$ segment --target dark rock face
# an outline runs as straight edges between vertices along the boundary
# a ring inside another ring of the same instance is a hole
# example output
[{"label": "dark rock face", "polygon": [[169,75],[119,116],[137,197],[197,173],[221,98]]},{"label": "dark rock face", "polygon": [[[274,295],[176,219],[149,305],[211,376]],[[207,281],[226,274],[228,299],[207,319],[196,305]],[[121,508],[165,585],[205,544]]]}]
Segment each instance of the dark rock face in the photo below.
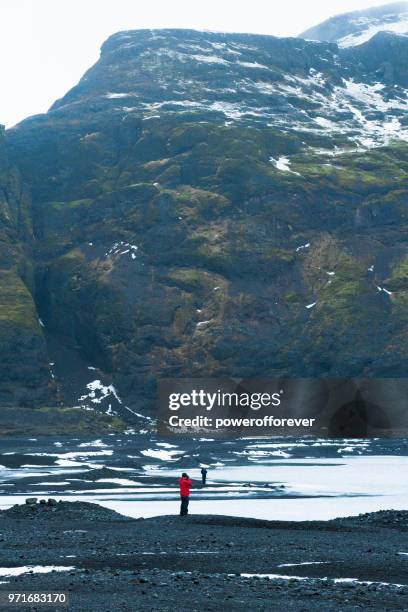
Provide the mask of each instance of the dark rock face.
[{"label": "dark rock face", "polygon": [[408,88],[408,37],[394,34],[390,32],[378,32],[365,44],[343,50],[344,57],[349,61],[360,67],[362,74],[364,80],[370,80],[374,81],[379,78],[385,85],[390,86]]},{"label": "dark rock face", "polygon": [[[105,42],[100,60],[67,95],[45,115],[30,118],[8,132],[11,155],[31,190],[33,235],[24,238],[24,249],[33,248],[30,290],[42,321],[60,392],[65,402],[107,408],[152,408],[157,377],[404,376],[407,371],[408,300],[407,203],[408,158],[405,79],[401,59],[408,50],[408,41],[398,37],[397,49],[387,43],[386,67],[378,72],[380,59],[363,49],[339,50],[337,45],[261,36],[165,30],[118,33]],[[30,341],[40,355],[45,350],[41,327],[35,326],[38,342]],[[21,357],[25,368],[32,361]]]},{"label": "dark rock face", "polygon": [[30,198],[21,181],[19,173],[16,168],[9,160],[4,129],[0,133],[0,319],[0,404],[30,406],[55,400],[54,386],[50,374],[46,346],[33,298],[35,287],[32,257],[33,241]]}]

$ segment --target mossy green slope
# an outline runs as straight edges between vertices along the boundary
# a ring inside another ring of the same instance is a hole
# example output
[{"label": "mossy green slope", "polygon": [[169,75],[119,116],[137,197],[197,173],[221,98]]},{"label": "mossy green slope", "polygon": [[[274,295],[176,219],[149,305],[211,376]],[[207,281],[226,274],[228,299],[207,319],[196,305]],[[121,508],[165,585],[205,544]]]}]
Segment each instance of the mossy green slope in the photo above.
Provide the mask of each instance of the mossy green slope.
[{"label": "mossy green slope", "polygon": [[56,398],[56,389],[50,375],[46,346],[33,297],[35,290],[34,272],[32,259],[33,237],[29,194],[23,187],[18,171],[9,161],[4,130],[0,135],[0,404],[5,405],[33,406],[40,402],[47,402]]}]

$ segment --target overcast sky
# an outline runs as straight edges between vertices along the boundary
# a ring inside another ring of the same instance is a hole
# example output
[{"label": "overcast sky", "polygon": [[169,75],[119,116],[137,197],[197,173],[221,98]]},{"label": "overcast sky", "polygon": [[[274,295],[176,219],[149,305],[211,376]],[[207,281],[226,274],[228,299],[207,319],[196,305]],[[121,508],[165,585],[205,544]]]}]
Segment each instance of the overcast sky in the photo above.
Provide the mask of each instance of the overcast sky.
[{"label": "overcast sky", "polygon": [[55,99],[59,98],[80,79],[85,70],[98,59],[101,44],[112,33],[127,29],[175,27],[272,34],[280,36],[293,36],[329,17],[339,13],[385,4],[385,0],[143,0],[0,0],[0,21],[2,28],[0,39],[0,122],[10,126],[30,115],[46,111]]}]

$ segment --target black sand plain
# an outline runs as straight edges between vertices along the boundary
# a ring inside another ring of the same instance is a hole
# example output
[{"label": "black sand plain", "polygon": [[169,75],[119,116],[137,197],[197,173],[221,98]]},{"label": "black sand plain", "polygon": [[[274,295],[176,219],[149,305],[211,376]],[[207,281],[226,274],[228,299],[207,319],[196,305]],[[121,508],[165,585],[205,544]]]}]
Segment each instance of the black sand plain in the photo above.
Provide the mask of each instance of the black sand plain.
[{"label": "black sand plain", "polygon": [[[0,592],[66,592],[69,597],[69,610],[81,612],[145,611],[168,610],[187,611],[250,610],[339,611],[375,609],[380,610],[408,610],[408,556],[400,553],[408,553],[408,511],[385,511],[332,521],[296,522],[267,521],[216,515],[162,516],[149,519],[131,519],[96,505],[82,502],[59,502],[54,505],[40,504],[15,506],[0,513],[0,566],[5,568],[27,566],[75,566],[73,570],[47,573],[30,573],[1,579],[8,582],[0,584]],[[63,605],[8,605],[9,610],[67,610]],[[247,577],[242,574],[278,574],[285,578]],[[335,582],[347,578],[358,579],[353,582]]]}]

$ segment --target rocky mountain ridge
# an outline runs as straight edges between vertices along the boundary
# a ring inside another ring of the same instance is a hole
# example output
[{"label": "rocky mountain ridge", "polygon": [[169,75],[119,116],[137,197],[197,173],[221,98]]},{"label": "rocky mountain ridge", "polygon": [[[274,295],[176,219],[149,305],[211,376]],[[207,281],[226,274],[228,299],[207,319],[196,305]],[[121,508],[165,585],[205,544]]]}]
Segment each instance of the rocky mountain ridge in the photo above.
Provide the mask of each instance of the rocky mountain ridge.
[{"label": "rocky mountain ridge", "polygon": [[408,2],[396,2],[363,10],[355,11],[343,14],[330,18],[322,23],[303,32],[300,36],[301,38],[322,41],[336,42],[340,47],[347,47],[360,45],[366,42],[379,32],[391,32],[404,35],[408,34]]},{"label": "rocky mountain ridge", "polygon": [[[63,99],[56,102],[47,114],[31,117],[7,132],[8,152],[32,194],[27,208],[32,237],[23,239],[33,276],[16,272],[36,308],[28,336],[24,336],[22,363],[42,362],[42,378],[28,377],[39,393],[28,398],[0,396],[2,404],[58,402],[127,415],[136,420],[153,409],[157,377],[304,377],[339,376],[398,377],[406,375],[408,320],[407,179],[408,167],[407,76],[408,37],[379,33],[363,45],[343,50],[335,44],[252,35],[207,33],[184,30],[144,30],[116,33],[103,46],[100,60]],[[34,346],[38,333],[40,350],[34,361],[26,345]],[[5,354],[13,338],[6,330]]]}]

